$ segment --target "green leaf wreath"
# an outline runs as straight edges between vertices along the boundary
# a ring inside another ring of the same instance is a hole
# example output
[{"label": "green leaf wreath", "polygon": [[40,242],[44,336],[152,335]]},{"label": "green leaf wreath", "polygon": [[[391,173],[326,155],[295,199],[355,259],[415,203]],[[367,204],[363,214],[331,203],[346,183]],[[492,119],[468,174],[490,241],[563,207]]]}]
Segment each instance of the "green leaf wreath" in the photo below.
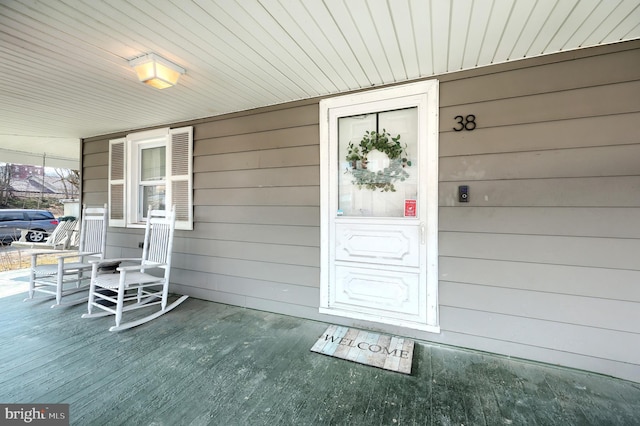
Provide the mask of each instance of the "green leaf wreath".
[{"label": "green leaf wreath", "polygon": [[[375,190],[379,189],[382,192],[396,192],[394,182],[406,180],[409,176],[406,167],[411,166],[411,161],[408,160],[406,150],[407,144],[403,146],[400,142],[400,134],[393,138],[384,128],[382,132],[370,131],[366,131],[360,143],[355,146],[351,141],[348,146],[348,153],[346,157],[350,167],[347,171],[353,175],[353,179],[352,183],[358,185],[359,189],[365,188],[371,190]],[[380,171],[374,172],[367,169],[368,160],[366,155],[375,150],[386,154],[390,161],[389,166]]]}]

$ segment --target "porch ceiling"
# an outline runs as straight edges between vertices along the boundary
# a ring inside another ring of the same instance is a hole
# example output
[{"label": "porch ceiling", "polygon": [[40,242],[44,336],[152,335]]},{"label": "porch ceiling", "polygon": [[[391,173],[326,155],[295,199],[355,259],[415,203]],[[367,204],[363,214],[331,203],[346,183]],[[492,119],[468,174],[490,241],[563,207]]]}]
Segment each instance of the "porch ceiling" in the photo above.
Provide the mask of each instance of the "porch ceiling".
[{"label": "porch ceiling", "polygon": [[[533,2],[529,0],[323,0],[113,0],[97,2],[88,0],[3,0],[0,9],[0,149],[4,141],[37,137],[54,144],[60,141],[192,119],[424,77],[557,52],[640,38],[640,3],[636,0],[547,0]],[[154,51],[188,70],[174,89],[158,90],[139,83],[127,60]]]}]

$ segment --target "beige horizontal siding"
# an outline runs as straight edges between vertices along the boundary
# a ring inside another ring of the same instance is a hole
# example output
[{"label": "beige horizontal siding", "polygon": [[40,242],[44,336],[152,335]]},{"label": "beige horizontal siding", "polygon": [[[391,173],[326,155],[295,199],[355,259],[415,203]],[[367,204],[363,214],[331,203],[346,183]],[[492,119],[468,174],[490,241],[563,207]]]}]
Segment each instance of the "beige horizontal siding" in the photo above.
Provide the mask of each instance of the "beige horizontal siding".
[{"label": "beige horizontal siding", "polygon": [[440,232],[440,256],[462,257],[552,264],[620,269],[640,270],[640,262],[638,262],[638,253],[640,253],[640,239],[602,238],[505,234],[485,233],[447,232]]},{"label": "beige horizontal siding", "polygon": [[223,188],[271,187],[286,187],[291,186],[291,182],[295,182],[302,186],[319,186],[319,177],[320,173],[319,166],[314,164],[312,167],[305,166],[273,168],[265,169],[261,168],[257,169],[225,171],[213,172],[204,172],[197,175],[193,186],[198,189]]},{"label": "beige horizontal siding", "polygon": [[[223,302],[248,306],[272,301],[277,303],[309,306],[316,303],[319,274],[319,182],[318,103],[304,103],[247,114],[238,114],[197,124],[194,131],[194,171],[195,235],[177,236],[175,247],[177,253],[174,264],[181,272],[175,281],[188,293]],[[201,279],[191,280],[194,274]]]},{"label": "beige horizontal siding", "polygon": [[440,134],[439,149],[441,158],[459,155],[488,154],[506,152],[557,150],[571,148],[604,147],[613,145],[634,144],[638,143],[635,133],[624,129],[633,129],[640,120],[640,111],[630,113],[592,117],[585,117],[535,123],[518,124],[496,127],[485,127],[481,125],[476,130],[469,132],[444,131]]},{"label": "beige horizontal siding", "polygon": [[86,180],[104,180],[108,179],[108,169],[102,164],[98,164],[100,165],[89,167],[91,166],[84,167],[83,170],[84,175],[88,177]]},{"label": "beige horizontal siding", "polygon": [[247,223],[199,222],[195,225],[194,236],[189,235],[189,239],[219,240],[277,244],[292,245],[304,245],[316,248],[320,246],[320,229],[316,226],[300,226],[288,224],[284,225],[263,224]]},{"label": "beige horizontal siding", "polygon": [[[301,102],[301,106],[290,105],[280,106],[275,109],[263,111],[259,110],[253,112],[236,114],[226,117],[220,117],[197,125],[194,134],[195,140],[202,140],[217,137],[245,135],[272,131],[309,125],[314,126],[318,125],[319,106],[317,102]],[[260,142],[262,138],[254,135],[252,140]],[[257,144],[254,149],[259,148]]]},{"label": "beige horizontal siding", "polygon": [[245,278],[313,287],[318,287],[319,275],[319,267],[283,264],[240,259],[212,257],[204,254],[184,253],[176,253],[173,259],[173,264],[177,269],[191,270],[208,273],[219,274],[223,276]]},{"label": "beige horizontal siding", "polygon": [[[552,345],[538,346],[531,344],[524,344],[505,337],[500,333],[487,337],[485,333],[477,335],[447,330],[446,334],[437,335],[432,338],[433,342],[465,347],[488,352],[506,354],[510,357],[514,357],[545,362],[552,365],[571,366],[575,368],[602,373],[635,381],[640,383],[640,370],[635,363],[627,362],[583,354],[570,349],[562,350]],[[509,317],[488,315],[475,311],[461,311],[454,308],[442,307],[441,312],[441,318],[447,319],[451,318],[456,321],[479,321],[482,325],[494,322],[500,324],[504,321],[509,321]],[[611,344],[610,340],[592,336],[586,333],[583,338],[599,342],[599,344]],[[546,322],[537,320],[533,323],[533,327],[542,329],[548,326]],[[550,334],[561,340],[562,336],[553,329],[549,329]],[[527,333],[526,326],[516,333]],[[516,328],[520,326],[519,322],[515,324]]]},{"label": "beige horizontal siding", "polygon": [[[440,159],[440,181],[507,180],[535,178],[561,178],[611,176],[633,176],[640,175],[640,143],[631,145],[561,149],[556,149],[541,151],[459,156]],[[604,157],[608,161],[601,161]]]},{"label": "beige horizontal siding", "polygon": [[[603,268],[587,266],[576,266],[504,260],[453,257],[441,256],[439,260],[439,270],[440,280],[445,281],[472,284],[483,286],[500,287],[549,293],[623,301],[640,303],[640,271],[636,270]],[[615,318],[615,312],[607,312],[611,317]],[[599,313],[596,317],[603,316]]]},{"label": "beige horizontal siding", "polygon": [[83,155],[83,167],[94,167],[104,165],[104,161],[108,161],[108,153],[100,152],[99,153],[89,154]]},{"label": "beige horizontal siding", "polygon": [[197,157],[194,162],[194,169],[200,171],[214,171],[254,169],[262,169],[312,165],[319,165],[319,149],[317,145],[313,146],[293,147],[273,149],[263,149],[258,146],[256,151],[214,155],[209,156]]},{"label": "beige horizontal siding", "polygon": [[90,193],[101,192],[107,192],[108,188],[106,179],[95,179],[88,179],[83,181],[83,190]]},{"label": "beige horizontal siding", "polygon": [[538,207],[640,207],[640,176],[620,176],[622,177],[578,178],[547,178],[514,180],[441,182],[439,186],[439,202],[441,206],[458,206],[465,208],[458,203],[458,186],[462,184],[469,184],[469,206]]},{"label": "beige horizontal siding", "polygon": [[108,234],[107,240],[108,246],[119,247],[131,249],[138,249],[138,243],[143,241],[144,229],[140,229],[110,228]]},{"label": "beige horizontal siding", "polygon": [[319,186],[312,186],[304,187],[291,186],[287,187],[246,188],[204,189],[194,189],[194,202],[198,205],[207,205],[211,206],[220,205],[249,206],[263,205],[270,206],[276,205],[285,206],[319,206]]},{"label": "beige horizontal siding", "polygon": [[[471,102],[467,104],[440,108],[440,132],[452,131],[457,126],[455,117],[459,115],[465,116],[469,114],[475,114],[477,126],[490,127],[561,120],[604,115],[631,113],[639,111],[640,81],[632,81],[622,83],[553,92],[514,98],[506,98],[481,102]],[[442,84],[441,91],[446,91],[446,85]]]},{"label": "beige horizontal siding", "polygon": [[211,291],[228,298],[234,296],[244,298],[252,298],[282,302],[287,302],[298,305],[313,307],[317,306],[317,299],[319,295],[319,291],[316,287],[293,285],[286,283],[239,277],[232,277],[216,274],[206,274],[195,271],[179,270],[178,278],[171,281],[178,285],[193,287],[195,291],[207,292]]},{"label": "beige horizontal siding", "polygon": [[502,341],[518,343],[533,348],[551,349],[560,352],[570,353],[625,363],[640,364],[640,353],[631,349],[640,346],[640,335],[635,333],[622,332],[545,320],[529,318],[523,316],[507,315],[462,308],[442,307],[441,312],[441,320],[449,325],[446,329],[456,332]]},{"label": "beige horizontal siding", "polygon": [[268,205],[258,206],[242,206],[242,209],[232,205],[217,205],[215,206],[195,206],[195,218],[196,222],[220,223],[254,224],[277,225],[291,225],[314,226],[319,228],[320,218],[320,210],[319,206],[272,206]]},{"label": "beige horizontal siding", "polygon": [[105,151],[105,144],[100,140],[96,140],[92,141],[83,141],[82,147],[83,157],[91,154],[104,153],[108,153],[108,146]]},{"label": "beige horizontal siding", "polygon": [[[82,140],[81,176],[82,182],[81,188],[82,192],[82,203],[88,205],[101,205],[108,202],[108,137],[101,136],[93,138]],[[109,256],[110,254],[120,250],[110,247],[109,237],[107,244]]]},{"label": "beige horizontal siding", "polygon": [[[637,80],[639,71],[630,65],[640,62],[638,51],[634,49],[597,56],[558,62],[552,60],[548,63],[540,63],[536,66],[535,61],[524,61],[513,65],[521,68],[508,71],[508,81],[504,81],[506,72],[491,72],[491,70],[498,70],[502,67],[485,68],[487,75],[473,76],[471,72],[467,78],[456,78],[454,73],[452,80],[455,84],[449,85],[445,75],[445,90],[441,91],[440,102],[443,107],[468,103],[471,96],[474,102],[486,101],[501,98],[512,98],[545,93]],[[527,67],[527,62],[533,66]]]},{"label": "beige horizontal siding", "polygon": [[[640,380],[640,250],[640,139],[634,129],[640,117],[640,50],[634,50],[547,64],[450,81],[441,83],[439,191],[440,216],[439,257],[441,334],[432,340],[560,363]],[[456,132],[456,115],[475,115],[477,130]],[[458,185],[469,185],[469,203],[458,203]]]},{"label": "beige horizontal siding", "polygon": [[90,205],[101,205],[108,201],[108,196],[107,192],[85,192],[83,189],[83,195],[82,200],[83,204]]},{"label": "beige horizontal siding", "polygon": [[[569,295],[556,293],[543,292],[536,289],[527,290],[488,286],[447,281],[440,281],[440,306],[451,306],[478,311],[488,312],[517,317],[537,319],[566,324],[633,333],[640,333],[640,325],[637,321],[637,311],[640,307],[640,303],[602,298]],[[617,315],[597,315],[602,312],[615,312]]]},{"label": "beige horizontal siding", "polygon": [[629,227],[628,224],[640,218],[640,208],[626,208],[550,207],[477,207],[440,207],[439,216],[440,220],[439,227],[440,231],[522,234],[622,238],[640,238],[640,227]]},{"label": "beige horizontal siding", "polygon": [[174,251],[182,253],[204,253],[208,256],[220,258],[245,260],[269,263],[275,263],[289,265],[295,265],[319,267],[319,248],[297,245],[275,244],[271,242],[257,243],[243,241],[213,240],[190,238],[175,238],[174,245]]},{"label": "beige horizontal siding", "polygon": [[299,146],[318,146],[319,125],[315,124],[310,125],[263,131],[262,132],[209,138],[200,137],[200,133],[197,134],[199,143],[194,146],[194,157],[198,158],[210,155],[252,151],[259,149],[272,149],[285,148]]}]

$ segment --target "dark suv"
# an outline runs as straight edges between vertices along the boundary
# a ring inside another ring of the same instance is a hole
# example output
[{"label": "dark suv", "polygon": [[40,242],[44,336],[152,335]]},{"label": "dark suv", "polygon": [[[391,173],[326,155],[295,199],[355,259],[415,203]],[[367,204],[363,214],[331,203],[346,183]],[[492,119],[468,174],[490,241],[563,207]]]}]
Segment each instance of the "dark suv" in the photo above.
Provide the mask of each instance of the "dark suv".
[{"label": "dark suv", "polygon": [[58,223],[58,221],[53,214],[45,210],[19,209],[6,209],[0,211],[0,241],[15,241],[19,239],[21,235],[21,229],[27,229],[31,231],[26,235],[26,239],[31,242],[40,242],[45,240],[48,234],[54,230]]}]

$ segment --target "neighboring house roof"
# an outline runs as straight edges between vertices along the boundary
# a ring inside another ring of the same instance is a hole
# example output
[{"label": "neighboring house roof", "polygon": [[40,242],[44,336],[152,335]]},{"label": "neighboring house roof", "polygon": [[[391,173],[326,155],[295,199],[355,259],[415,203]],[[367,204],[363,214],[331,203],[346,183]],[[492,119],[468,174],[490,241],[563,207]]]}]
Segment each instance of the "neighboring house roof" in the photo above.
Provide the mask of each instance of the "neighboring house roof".
[{"label": "neighboring house roof", "polygon": [[55,176],[45,176],[44,181],[44,190],[42,184],[42,177],[42,176],[25,179],[15,179],[11,181],[11,189],[15,191],[24,192],[28,192],[50,194],[61,194],[66,195],[64,185],[59,177]]}]

